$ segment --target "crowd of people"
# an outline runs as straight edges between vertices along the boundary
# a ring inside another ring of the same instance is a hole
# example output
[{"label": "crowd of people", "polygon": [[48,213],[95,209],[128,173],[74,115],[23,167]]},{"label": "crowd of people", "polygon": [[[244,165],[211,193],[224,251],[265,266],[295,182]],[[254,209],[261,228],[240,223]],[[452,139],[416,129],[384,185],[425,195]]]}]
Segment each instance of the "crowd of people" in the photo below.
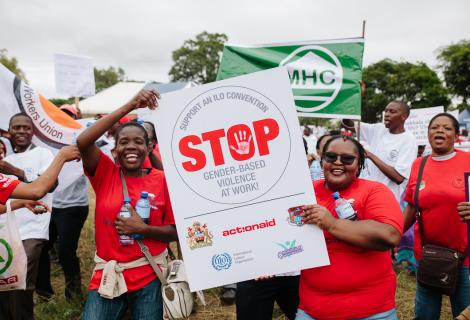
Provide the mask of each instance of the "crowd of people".
[{"label": "crowd of people", "polygon": [[[271,319],[276,301],[288,319],[315,319],[398,319],[395,302],[396,278],[393,267],[394,259],[399,256],[403,235],[408,233],[415,248],[407,261],[419,272],[424,234],[426,242],[461,252],[458,281],[454,294],[449,295],[454,318],[470,306],[470,289],[467,229],[466,221],[470,221],[470,203],[465,200],[464,173],[470,171],[470,154],[453,147],[458,140],[459,124],[451,114],[439,113],[430,122],[428,130],[430,154],[421,157],[414,136],[405,130],[404,124],[409,114],[409,105],[400,101],[392,101],[384,108],[384,122],[375,124],[357,123],[345,119],[341,122],[344,130],[336,132],[317,132],[318,139],[307,126],[304,131],[304,142],[318,204],[303,205],[303,223],[316,225],[323,230],[331,265],[287,274],[265,276],[229,287],[236,303],[237,319]],[[64,147],[54,156],[49,150],[32,144],[34,123],[24,112],[11,117],[7,136],[1,138],[3,154],[0,163],[0,212],[14,210],[28,261],[26,290],[0,292],[0,319],[33,319],[33,292],[47,301],[54,295],[50,275],[50,257],[55,251],[64,274],[66,299],[70,301],[83,299],[80,265],[77,250],[81,230],[88,215],[88,180],[97,196],[94,218],[96,247],[95,266],[88,288],[82,319],[121,319],[128,309],[133,319],[163,319],[163,310],[160,281],[137,244],[122,245],[121,240],[128,235],[139,235],[157,264],[165,269],[168,242],[177,241],[177,233],[154,126],[151,122],[131,121],[126,115],[138,108],[155,109],[158,105],[159,93],[144,90],[122,107],[96,121],[78,136],[76,145]],[[414,319],[440,319],[442,292],[417,282]],[[84,174],[66,188],[55,191],[58,175],[64,163],[82,158]],[[134,210],[143,190],[154,195],[148,221],[144,221]],[[353,214],[345,219],[336,211],[334,193],[338,193],[353,208]],[[66,105],[60,109],[75,120],[81,115],[74,106]],[[129,213],[129,218],[118,215],[124,207]],[[418,214],[422,221],[421,225],[415,222]]]}]

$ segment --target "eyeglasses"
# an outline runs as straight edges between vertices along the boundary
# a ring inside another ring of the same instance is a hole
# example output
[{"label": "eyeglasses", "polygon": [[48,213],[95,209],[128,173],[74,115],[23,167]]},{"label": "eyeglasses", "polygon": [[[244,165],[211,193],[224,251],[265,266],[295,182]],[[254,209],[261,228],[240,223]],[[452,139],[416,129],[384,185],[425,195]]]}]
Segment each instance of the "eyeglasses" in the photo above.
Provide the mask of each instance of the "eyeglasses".
[{"label": "eyeglasses", "polygon": [[338,158],[339,157],[341,163],[345,165],[349,165],[353,164],[357,157],[355,156],[343,154],[341,155],[331,152],[326,152],[324,158],[325,161],[329,163],[334,163]]}]

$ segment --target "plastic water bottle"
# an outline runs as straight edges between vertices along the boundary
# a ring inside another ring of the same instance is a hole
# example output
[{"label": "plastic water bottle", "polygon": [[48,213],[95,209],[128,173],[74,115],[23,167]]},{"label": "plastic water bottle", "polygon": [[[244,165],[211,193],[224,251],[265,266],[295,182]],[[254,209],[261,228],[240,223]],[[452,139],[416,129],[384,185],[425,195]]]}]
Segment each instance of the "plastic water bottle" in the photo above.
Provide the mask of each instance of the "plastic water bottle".
[{"label": "plastic water bottle", "polygon": [[[148,224],[150,213],[150,203],[148,197],[148,192],[142,191],[139,199],[136,204],[135,208],[137,213],[142,219],[146,224]],[[143,236],[139,234],[135,234],[133,239],[143,239]]]},{"label": "plastic water bottle", "polygon": [[[128,204],[131,202],[129,198],[125,197],[123,206],[122,206],[120,211],[119,213],[119,217],[124,218],[130,218],[131,214],[126,206]],[[131,235],[119,235],[119,240],[121,245],[124,246],[128,246],[133,244],[134,240]]]},{"label": "plastic water bottle", "polygon": [[311,179],[314,181],[319,180],[323,177],[321,177],[322,173],[322,169],[319,161],[318,160],[314,160],[311,165],[310,168]]},{"label": "plastic water bottle", "polygon": [[335,200],[335,209],[340,219],[356,220],[358,218],[357,217],[353,208],[350,202],[344,199],[340,196],[339,192],[335,192],[331,195]]}]

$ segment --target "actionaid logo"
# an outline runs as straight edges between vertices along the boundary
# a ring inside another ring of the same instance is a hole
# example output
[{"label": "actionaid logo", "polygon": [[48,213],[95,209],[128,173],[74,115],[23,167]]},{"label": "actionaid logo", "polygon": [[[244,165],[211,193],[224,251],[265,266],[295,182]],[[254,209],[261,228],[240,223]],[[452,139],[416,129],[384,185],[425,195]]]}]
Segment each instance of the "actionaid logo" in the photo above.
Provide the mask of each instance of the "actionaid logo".
[{"label": "actionaid logo", "polygon": [[205,91],[187,103],[174,126],[172,138],[172,159],[178,174],[189,189],[204,199],[223,204],[240,204],[259,198],[273,188],[284,174],[290,158],[291,148],[291,137],[286,120],[275,103],[261,93],[249,88],[237,86],[222,86]]},{"label": "actionaid logo", "polygon": [[296,99],[297,108],[303,111],[318,111],[328,106],[336,97],[341,89],[343,78],[343,69],[339,60],[331,51],[324,47],[316,45],[307,45],[299,48],[295,50],[284,59],[279,65],[287,67],[295,99]]},{"label": "actionaid logo", "polygon": [[[182,167],[187,171],[191,172],[200,170],[206,167],[208,157],[212,159],[214,166],[223,166],[226,162],[224,153],[221,146],[225,143],[228,147],[230,157],[236,161],[245,161],[253,158],[256,152],[260,156],[270,155],[269,142],[273,140],[279,136],[279,126],[273,118],[268,118],[252,122],[252,127],[245,124],[237,124],[230,127],[226,130],[222,128],[202,133],[201,135],[189,135],[182,138],[179,143],[179,149],[182,155],[192,160],[182,162]],[[210,154],[206,155],[203,149],[197,147],[203,144],[208,144],[210,147]]]}]

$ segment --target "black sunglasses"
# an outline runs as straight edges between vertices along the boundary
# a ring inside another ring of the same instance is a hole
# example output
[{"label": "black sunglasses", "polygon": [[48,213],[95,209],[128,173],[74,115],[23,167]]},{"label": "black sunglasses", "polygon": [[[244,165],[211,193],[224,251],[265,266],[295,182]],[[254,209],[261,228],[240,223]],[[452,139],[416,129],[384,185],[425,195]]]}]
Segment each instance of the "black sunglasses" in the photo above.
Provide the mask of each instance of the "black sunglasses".
[{"label": "black sunglasses", "polygon": [[331,152],[326,152],[324,156],[324,160],[329,163],[334,163],[338,158],[339,157],[341,163],[345,165],[349,165],[353,164],[357,157],[355,156],[343,154],[341,155]]}]

